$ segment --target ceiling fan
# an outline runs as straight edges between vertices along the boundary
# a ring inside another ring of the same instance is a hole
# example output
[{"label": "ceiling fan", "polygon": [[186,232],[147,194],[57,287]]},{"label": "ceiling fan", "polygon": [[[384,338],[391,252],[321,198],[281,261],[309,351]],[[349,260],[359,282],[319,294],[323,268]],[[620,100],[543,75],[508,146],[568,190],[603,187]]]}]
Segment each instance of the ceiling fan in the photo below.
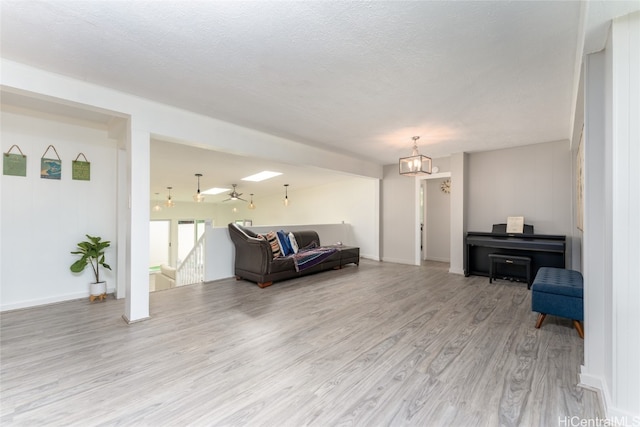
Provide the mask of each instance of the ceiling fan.
[{"label": "ceiling fan", "polygon": [[228,194],[229,198],[224,200],[223,201],[223,202],[230,201],[241,200],[246,202],[246,200],[240,197],[243,193],[238,193],[236,190],[236,184],[232,184],[233,190],[232,192]]}]

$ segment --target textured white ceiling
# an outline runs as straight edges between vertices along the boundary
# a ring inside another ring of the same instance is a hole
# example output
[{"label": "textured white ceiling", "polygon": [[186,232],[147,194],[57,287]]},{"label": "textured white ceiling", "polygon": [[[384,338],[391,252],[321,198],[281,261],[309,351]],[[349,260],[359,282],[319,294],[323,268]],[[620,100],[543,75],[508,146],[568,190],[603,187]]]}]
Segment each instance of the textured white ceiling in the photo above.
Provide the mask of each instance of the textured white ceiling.
[{"label": "textured white ceiling", "polygon": [[[4,58],[112,88],[301,142],[344,152],[359,153],[380,164],[389,164],[410,153],[412,135],[420,135],[420,151],[433,157],[566,139],[570,136],[572,104],[576,84],[581,34],[595,24],[587,22],[581,28],[581,2],[568,1],[385,1],[381,2],[271,1],[255,2],[235,1],[1,1],[1,53]],[[590,2],[607,11],[607,3],[624,4],[619,9],[637,8],[638,2]]]}]

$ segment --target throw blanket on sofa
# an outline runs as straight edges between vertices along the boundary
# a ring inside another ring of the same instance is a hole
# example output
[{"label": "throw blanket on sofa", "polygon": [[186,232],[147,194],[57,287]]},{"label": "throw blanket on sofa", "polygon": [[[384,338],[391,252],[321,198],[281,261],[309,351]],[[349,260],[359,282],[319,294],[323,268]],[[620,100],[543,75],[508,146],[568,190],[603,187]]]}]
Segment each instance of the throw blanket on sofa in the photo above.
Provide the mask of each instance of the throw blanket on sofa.
[{"label": "throw blanket on sofa", "polygon": [[335,248],[324,248],[320,247],[300,251],[296,254],[292,255],[294,260],[295,267],[298,272],[303,270],[314,266],[320,264],[320,263],[338,250]]}]

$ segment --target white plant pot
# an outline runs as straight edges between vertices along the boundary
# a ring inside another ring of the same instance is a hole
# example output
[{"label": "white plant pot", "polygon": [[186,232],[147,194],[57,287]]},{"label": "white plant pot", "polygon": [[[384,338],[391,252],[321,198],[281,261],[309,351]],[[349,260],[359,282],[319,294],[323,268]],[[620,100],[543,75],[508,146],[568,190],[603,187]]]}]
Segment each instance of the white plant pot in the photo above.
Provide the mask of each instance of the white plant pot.
[{"label": "white plant pot", "polygon": [[92,283],[90,285],[90,295],[93,296],[99,296],[105,294],[106,294],[107,287],[106,285],[106,281],[100,281],[102,282]]}]

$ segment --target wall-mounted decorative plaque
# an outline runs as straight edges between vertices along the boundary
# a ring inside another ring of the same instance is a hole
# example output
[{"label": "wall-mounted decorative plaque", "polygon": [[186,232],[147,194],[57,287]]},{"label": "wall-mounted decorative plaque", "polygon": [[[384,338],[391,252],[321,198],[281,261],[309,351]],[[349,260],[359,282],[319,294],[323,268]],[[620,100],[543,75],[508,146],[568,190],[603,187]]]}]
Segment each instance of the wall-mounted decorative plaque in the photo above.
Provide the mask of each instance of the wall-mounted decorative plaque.
[{"label": "wall-mounted decorative plaque", "polygon": [[[61,160],[57,152],[57,151],[53,145],[49,145],[46,150],[41,159],[41,178],[50,179],[61,180]],[[52,148],[57,158],[56,159],[50,158],[46,158],[47,152]]]},{"label": "wall-mounted decorative plaque", "polygon": [[[10,149],[5,153],[3,153],[3,175],[19,176],[26,177],[26,155],[23,154],[20,148],[16,145],[12,145]],[[16,148],[21,154],[11,153],[12,148]]]},{"label": "wall-mounted decorative plaque", "polygon": [[[84,154],[81,151],[73,162],[72,160],[72,180],[79,180],[90,181],[90,167],[91,165]],[[84,161],[77,160],[81,157],[80,156],[84,157]]]}]

